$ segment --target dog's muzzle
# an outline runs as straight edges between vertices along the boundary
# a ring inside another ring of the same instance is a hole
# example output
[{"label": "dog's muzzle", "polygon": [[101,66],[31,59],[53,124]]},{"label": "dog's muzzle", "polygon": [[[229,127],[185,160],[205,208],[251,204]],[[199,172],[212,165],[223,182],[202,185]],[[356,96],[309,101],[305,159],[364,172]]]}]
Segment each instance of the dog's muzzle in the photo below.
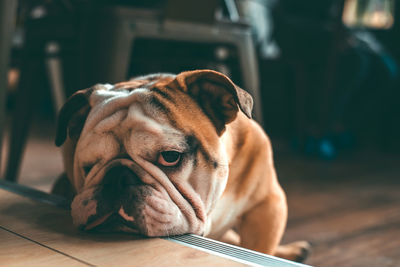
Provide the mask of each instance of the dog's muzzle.
[{"label": "dog's muzzle", "polygon": [[[196,199],[196,195],[187,193],[186,197],[165,177],[160,173],[158,179],[151,180],[152,174],[144,171],[133,161],[126,159],[118,159],[107,164],[102,172],[87,181],[85,189],[74,198],[71,207],[71,213],[74,224],[84,230],[113,231],[120,231],[137,233],[149,236],[162,236],[175,234],[192,233],[200,234],[204,232],[204,220],[195,212],[202,213],[201,201]],[[193,207],[200,207],[196,211]],[[196,202],[201,204],[196,206]]]},{"label": "dog's muzzle", "polygon": [[143,202],[144,198],[149,194],[149,190],[148,185],[145,185],[136,173],[128,167],[123,165],[114,165],[107,170],[104,177],[93,192],[92,197],[83,201],[76,200],[77,205],[84,205],[88,202],[93,201],[96,203],[95,211],[93,211],[91,216],[87,220],[86,224],[80,226],[87,231],[96,228],[96,230],[105,231],[112,230],[123,227],[125,228],[129,228],[136,233],[138,221],[134,217],[138,217],[136,213],[138,205]]}]

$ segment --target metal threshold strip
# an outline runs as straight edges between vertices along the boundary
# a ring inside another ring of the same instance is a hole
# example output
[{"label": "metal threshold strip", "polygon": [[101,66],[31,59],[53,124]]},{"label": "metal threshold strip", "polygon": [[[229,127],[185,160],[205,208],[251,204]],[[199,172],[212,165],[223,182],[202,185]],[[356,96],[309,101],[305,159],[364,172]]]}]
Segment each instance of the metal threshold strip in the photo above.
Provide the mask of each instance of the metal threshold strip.
[{"label": "metal threshold strip", "polygon": [[[200,236],[191,234],[184,234],[186,235],[177,236],[163,237],[163,239],[196,249],[238,262],[252,266],[285,267],[305,267],[310,265],[302,264],[286,260],[261,253],[221,242]],[[69,203],[63,198],[53,195],[28,187],[0,179],[0,188],[31,199],[39,202],[48,204],[65,209],[69,209]]]},{"label": "metal threshold strip", "polygon": [[211,239],[196,235],[190,234],[187,234],[179,236],[164,237],[163,239],[168,240],[193,248],[200,250],[225,258],[252,266],[284,267],[303,267],[310,266],[303,264],[294,262],[279,258],[251,250],[236,246],[221,242]]},{"label": "metal threshold strip", "polygon": [[4,180],[0,178],[0,189],[2,189],[33,200],[42,203],[44,203],[64,209],[70,209],[70,204],[65,198],[55,195],[49,194],[45,192],[32,188],[22,185]]}]

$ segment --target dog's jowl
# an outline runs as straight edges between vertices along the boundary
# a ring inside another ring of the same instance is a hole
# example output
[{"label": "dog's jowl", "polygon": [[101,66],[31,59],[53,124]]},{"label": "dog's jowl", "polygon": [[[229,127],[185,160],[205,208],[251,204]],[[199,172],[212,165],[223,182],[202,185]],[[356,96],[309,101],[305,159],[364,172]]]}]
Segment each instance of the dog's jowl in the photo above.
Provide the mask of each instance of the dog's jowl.
[{"label": "dog's jowl", "polygon": [[56,141],[57,146],[63,145],[65,172],[64,181],[55,187],[55,191],[66,191],[68,178],[72,198],[71,211],[74,224],[83,230],[102,231],[114,230],[138,233],[149,236],[162,236],[192,233],[228,242],[239,242],[239,246],[294,260],[303,260],[310,248],[307,242],[300,241],[283,246],[279,245],[286,224],[287,208],[285,195],[278,182],[274,167],[270,141],[262,129],[251,117],[253,100],[249,94],[237,86],[227,77],[217,72],[208,70],[187,71],[177,75],[167,74],[157,74],[145,76],[113,85],[97,85],[77,92],[71,96],[60,112]]}]

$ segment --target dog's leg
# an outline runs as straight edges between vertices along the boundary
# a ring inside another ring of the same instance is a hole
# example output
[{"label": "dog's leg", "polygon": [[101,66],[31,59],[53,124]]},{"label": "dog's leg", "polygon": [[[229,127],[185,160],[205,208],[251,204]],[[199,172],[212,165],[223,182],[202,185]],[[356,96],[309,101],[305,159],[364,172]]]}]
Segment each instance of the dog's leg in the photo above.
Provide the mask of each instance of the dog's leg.
[{"label": "dog's leg", "polygon": [[309,243],[304,241],[295,242],[284,246],[278,246],[283,234],[286,225],[287,215],[287,208],[286,199],[283,192],[279,187],[279,190],[274,190],[273,195],[270,195],[255,207],[245,214],[239,225],[239,232],[241,240],[241,246],[271,255],[295,261],[304,261],[307,256],[310,249]]},{"label": "dog's leg", "polygon": [[275,252],[282,237],[286,223],[287,217],[287,208],[286,199],[282,189],[279,188],[269,195],[244,215],[239,224],[239,232],[241,240],[241,246],[247,248],[255,250],[267,254],[274,255]]}]

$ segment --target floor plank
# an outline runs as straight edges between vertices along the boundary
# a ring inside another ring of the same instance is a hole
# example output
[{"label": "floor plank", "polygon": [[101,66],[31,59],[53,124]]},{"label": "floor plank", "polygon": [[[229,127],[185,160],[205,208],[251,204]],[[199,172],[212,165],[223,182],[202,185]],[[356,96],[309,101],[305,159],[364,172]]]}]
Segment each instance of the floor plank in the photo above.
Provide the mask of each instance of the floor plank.
[{"label": "floor plank", "polygon": [[0,227],[0,252],[1,266],[27,266],[28,261],[30,266],[79,266],[89,266],[65,255],[61,254],[43,246]]},{"label": "floor plank", "polygon": [[396,222],[391,224],[387,224],[383,227],[378,227],[366,230],[361,234],[355,235],[348,238],[343,238],[337,242],[322,244],[316,248],[314,252],[313,263],[316,266],[371,266],[394,267],[400,265],[400,250],[398,238],[400,237],[400,222]]}]

